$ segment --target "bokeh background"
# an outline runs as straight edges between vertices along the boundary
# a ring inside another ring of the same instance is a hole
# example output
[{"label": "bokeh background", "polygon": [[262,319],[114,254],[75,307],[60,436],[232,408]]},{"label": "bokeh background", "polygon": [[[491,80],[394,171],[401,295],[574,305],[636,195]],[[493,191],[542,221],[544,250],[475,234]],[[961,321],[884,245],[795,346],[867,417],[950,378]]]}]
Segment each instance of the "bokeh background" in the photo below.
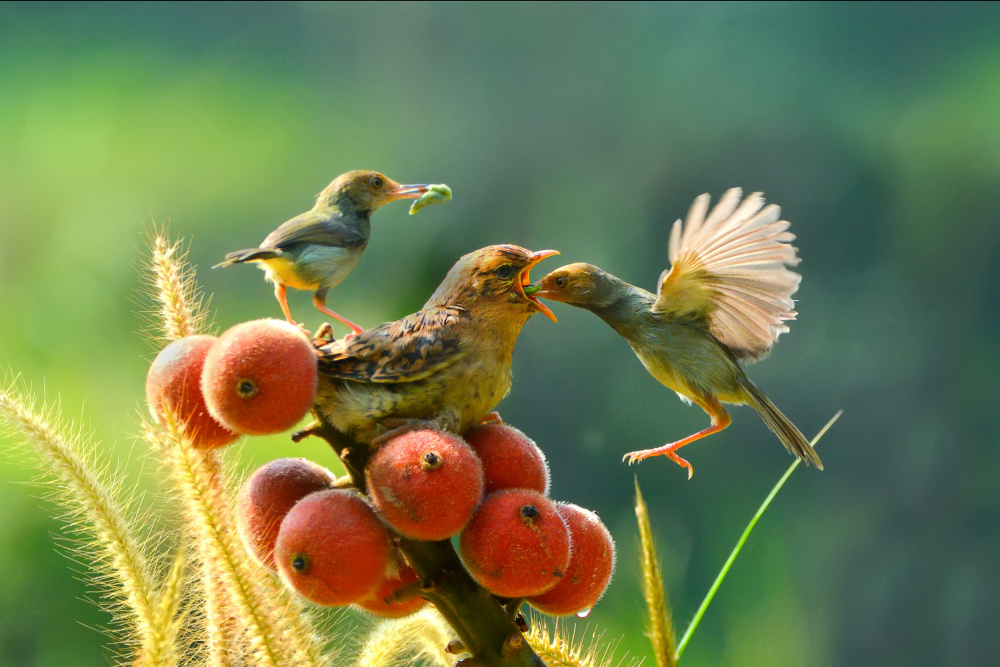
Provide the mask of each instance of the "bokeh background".
[{"label": "bokeh background", "polygon": [[[498,241],[563,251],[537,270],[585,259],[650,290],[665,266],[668,228],[698,194],[737,186],[765,192],[793,223],[802,259],[797,322],[750,375],[808,435],[842,407],[846,413],[820,446],[827,471],[799,470],[758,527],[683,658],[686,665],[999,665],[1000,449],[995,388],[1000,369],[1000,12],[997,4],[376,4],[2,4],[0,21],[0,368],[12,370],[93,430],[105,460],[118,461],[155,511],[157,471],[134,438],[152,346],[143,339],[137,276],[145,231],[156,220],[187,240],[219,326],[281,313],[259,271],[245,267],[209,270],[229,250],[255,245],[277,224],[310,206],[314,195],[341,171],[374,167],[403,182],[448,182],[455,200],[409,217],[401,204],[376,214],[372,243],[357,270],[330,295],[332,307],[369,326],[416,310],[459,255]],[[646,656],[632,508],[633,478],[637,475],[651,509],[677,623],[683,629],[750,515],[791,460],[750,408],[733,408],[733,427],[685,450],[697,473],[691,481],[667,459],[626,468],[622,453],[671,441],[705,426],[707,418],[647,375],[626,345],[592,314],[556,304],[559,325],[537,317],[524,329],[515,358],[513,394],[499,406],[505,418],[534,437],[550,456],[554,496],[598,510],[620,546],[617,575],[605,600],[579,626],[601,629],[629,655]],[[86,566],[53,549],[63,533],[23,457],[5,446],[0,481],[0,665],[107,665],[106,616],[89,602]],[[249,441],[229,456],[246,469],[288,454],[332,461],[318,441],[292,445],[285,436]],[[313,328],[321,322],[306,293],[295,293],[291,309]]]}]

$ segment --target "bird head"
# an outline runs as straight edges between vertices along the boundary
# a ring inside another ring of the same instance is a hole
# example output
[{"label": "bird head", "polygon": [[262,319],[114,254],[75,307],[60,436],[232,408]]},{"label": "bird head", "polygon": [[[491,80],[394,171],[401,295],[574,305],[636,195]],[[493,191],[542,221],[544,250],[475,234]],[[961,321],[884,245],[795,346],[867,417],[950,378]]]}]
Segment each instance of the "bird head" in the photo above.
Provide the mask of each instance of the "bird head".
[{"label": "bird head", "polygon": [[351,211],[370,214],[384,205],[400,199],[416,199],[428,190],[428,184],[403,185],[378,172],[369,170],[353,170],[340,175],[333,181],[317,196],[315,209],[325,209],[334,208],[344,212]]},{"label": "bird head", "polygon": [[558,254],[556,250],[531,251],[515,245],[506,244],[486,247],[463,256],[451,269],[442,283],[428,301],[425,307],[443,306],[448,305],[492,310],[503,309],[508,312],[529,316],[535,312],[540,312],[553,321],[557,321],[551,310],[537,300],[535,294],[539,287],[531,285],[530,269],[545,258]]},{"label": "bird head", "polygon": [[608,306],[611,294],[606,273],[596,266],[585,263],[574,263],[556,269],[541,279],[537,286],[536,296],[587,308]]}]

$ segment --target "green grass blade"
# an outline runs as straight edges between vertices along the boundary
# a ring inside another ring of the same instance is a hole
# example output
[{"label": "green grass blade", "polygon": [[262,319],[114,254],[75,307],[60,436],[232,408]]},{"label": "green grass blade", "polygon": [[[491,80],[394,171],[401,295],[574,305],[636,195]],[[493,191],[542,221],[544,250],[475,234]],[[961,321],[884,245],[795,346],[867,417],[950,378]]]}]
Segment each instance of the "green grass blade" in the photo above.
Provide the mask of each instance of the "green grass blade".
[{"label": "green grass blade", "polygon": [[[709,606],[756,524],[785,483],[801,462],[797,458],[772,489],[746,527],[698,609],[677,647],[675,659],[679,660]],[[842,414],[844,410],[839,410],[810,442],[814,447]]]}]

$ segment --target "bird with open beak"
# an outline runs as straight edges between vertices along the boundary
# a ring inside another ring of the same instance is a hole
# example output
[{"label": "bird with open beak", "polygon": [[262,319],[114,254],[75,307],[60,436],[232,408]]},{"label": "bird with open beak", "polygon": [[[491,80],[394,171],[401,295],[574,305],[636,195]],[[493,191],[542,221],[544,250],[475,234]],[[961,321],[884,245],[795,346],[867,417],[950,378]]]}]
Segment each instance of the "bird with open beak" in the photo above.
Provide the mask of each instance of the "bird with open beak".
[{"label": "bird with open beak", "polygon": [[697,197],[684,223],[677,219],[671,232],[668,253],[672,266],[660,276],[656,296],[592,265],[579,262],[559,268],[542,278],[537,296],[574,305],[594,312],[626,340],[650,374],[685,400],[694,402],[712,418],[710,427],[662,447],[631,452],[624,457],[631,463],[664,454],[693,474],[692,465],[676,453],[683,446],[727,427],[732,421],[722,403],[751,405],[786,448],[803,462],[822,469],[822,461],[800,431],[747,376],[739,362],[751,362],[765,357],[780,333],[789,331],[783,321],[795,318],[792,296],[802,277],[785,266],[799,263],[788,221],[779,220],[780,207],[765,204],[761,193],[754,193],[741,202],[741,189],[728,190],[710,213],[708,194]]},{"label": "bird with open beak", "polygon": [[285,222],[266,237],[259,247],[231,252],[216,267],[249,262],[256,263],[265,271],[266,279],[274,284],[276,297],[287,320],[295,325],[287,303],[286,287],[314,291],[314,305],[322,312],[349,327],[355,335],[364,329],[326,307],[326,297],[329,289],[339,284],[355,267],[368,244],[370,236],[370,216],[374,211],[393,201],[418,198],[428,190],[428,185],[402,185],[376,171],[354,170],[340,175],[319,194],[312,209]]},{"label": "bird with open beak", "polygon": [[422,309],[397,321],[363,332],[347,340],[336,340],[320,348],[319,381],[315,409],[329,424],[359,442],[366,443],[396,429],[426,423],[459,434],[480,423],[509,392],[511,384],[510,368],[515,343],[523,325],[538,311],[555,321],[553,313],[533,295],[539,288],[531,285],[530,271],[540,260],[559,253],[553,250],[533,252],[514,245],[495,245],[466,254],[455,264]]}]

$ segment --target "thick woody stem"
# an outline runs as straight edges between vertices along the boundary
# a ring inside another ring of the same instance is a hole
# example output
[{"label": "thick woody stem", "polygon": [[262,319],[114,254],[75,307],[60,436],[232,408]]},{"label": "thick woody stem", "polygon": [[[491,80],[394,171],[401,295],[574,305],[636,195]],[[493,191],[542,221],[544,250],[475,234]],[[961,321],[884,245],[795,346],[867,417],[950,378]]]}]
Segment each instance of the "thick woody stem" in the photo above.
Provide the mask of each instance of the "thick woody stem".
[{"label": "thick woody stem", "polygon": [[[473,657],[461,663],[471,665],[518,667],[544,667],[544,664],[523,639],[521,630],[515,620],[494,595],[473,580],[463,566],[450,540],[434,542],[414,540],[399,536],[396,541],[398,547],[421,581],[421,595],[434,605],[455,631],[464,647]],[[320,418],[320,424],[310,433],[325,439],[337,453],[358,491],[367,492],[364,472],[371,450],[369,446],[352,441]]]}]

